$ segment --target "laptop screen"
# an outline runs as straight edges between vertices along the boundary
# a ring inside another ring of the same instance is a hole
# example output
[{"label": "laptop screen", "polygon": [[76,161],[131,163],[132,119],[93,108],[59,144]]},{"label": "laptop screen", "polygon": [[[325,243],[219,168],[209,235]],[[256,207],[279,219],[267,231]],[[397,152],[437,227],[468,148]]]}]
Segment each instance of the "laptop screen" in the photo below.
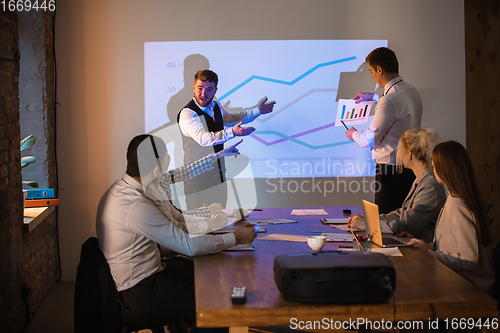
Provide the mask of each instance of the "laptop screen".
[{"label": "laptop screen", "polygon": [[365,227],[367,235],[375,233],[372,238],[372,242],[377,245],[382,247],[383,246],[381,229],[380,222],[378,205],[365,200],[363,200],[363,203],[365,215]]}]

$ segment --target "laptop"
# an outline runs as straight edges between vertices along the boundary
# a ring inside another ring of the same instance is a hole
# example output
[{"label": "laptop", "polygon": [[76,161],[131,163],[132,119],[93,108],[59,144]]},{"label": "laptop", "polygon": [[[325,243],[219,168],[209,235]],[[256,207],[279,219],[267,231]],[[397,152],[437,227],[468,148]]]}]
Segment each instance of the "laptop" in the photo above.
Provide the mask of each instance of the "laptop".
[{"label": "laptop", "polygon": [[363,203],[365,215],[365,225],[366,233],[369,234],[375,233],[372,239],[372,243],[378,246],[386,248],[387,247],[395,247],[412,246],[408,244],[409,238],[390,236],[386,237],[382,237],[379,214],[379,210],[378,205],[372,203],[365,200],[363,200]]}]

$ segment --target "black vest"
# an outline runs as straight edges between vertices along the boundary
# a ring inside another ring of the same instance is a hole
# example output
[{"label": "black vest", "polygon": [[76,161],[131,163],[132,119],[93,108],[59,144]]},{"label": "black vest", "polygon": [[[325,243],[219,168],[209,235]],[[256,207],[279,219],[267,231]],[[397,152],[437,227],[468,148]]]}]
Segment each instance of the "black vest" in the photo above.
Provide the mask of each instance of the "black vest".
[{"label": "black vest", "polygon": [[[216,153],[224,149],[224,145],[220,144],[213,146],[202,147],[202,146],[190,137],[185,136],[181,130],[181,135],[183,144],[184,156],[184,165],[187,165],[209,155],[209,154]],[[209,132],[217,132],[224,129],[224,125],[220,109],[217,103],[215,103],[214,110],[214,119],[207,114],[198,107],[194,100],[192,100],[182,109],[187,108],[192,110],[197,113],[205,130]],[[225,166],[224,159],[218,159],[218,169],[222,181],[224,180]],[[181,110],[177,116],[177,123],[179,124]]]}]

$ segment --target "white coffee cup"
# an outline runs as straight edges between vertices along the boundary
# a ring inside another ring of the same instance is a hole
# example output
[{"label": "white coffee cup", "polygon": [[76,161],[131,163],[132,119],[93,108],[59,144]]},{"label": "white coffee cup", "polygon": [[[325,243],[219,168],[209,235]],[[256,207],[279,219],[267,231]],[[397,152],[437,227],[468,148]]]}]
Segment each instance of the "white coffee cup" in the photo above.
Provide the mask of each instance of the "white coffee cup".
[{"label": "white coffee cup", "polygon": [[[233,214],[238,220],[242,219],[246,216],[248,216],[248,210],[246,209],[233,209]],[[242,215],[243,212],[243,217]]]},{"label": "white coffee cup", "polygon": [[326,243],[326,237],[324,236],[308,236],[307,239],[307,243],[309,246],[313,251],[317,251],[321,250]]}]

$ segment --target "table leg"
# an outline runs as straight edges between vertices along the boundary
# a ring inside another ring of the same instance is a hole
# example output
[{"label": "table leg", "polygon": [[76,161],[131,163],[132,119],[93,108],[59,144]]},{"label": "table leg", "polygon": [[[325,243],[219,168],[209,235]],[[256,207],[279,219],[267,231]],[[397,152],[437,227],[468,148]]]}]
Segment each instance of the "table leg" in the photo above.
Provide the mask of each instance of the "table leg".
[{"label": "table leg", "polygon": [[246,327],[230,327],[229,329],[229,333],[248,333],[249,326],[248,328],[248,326]]}]

